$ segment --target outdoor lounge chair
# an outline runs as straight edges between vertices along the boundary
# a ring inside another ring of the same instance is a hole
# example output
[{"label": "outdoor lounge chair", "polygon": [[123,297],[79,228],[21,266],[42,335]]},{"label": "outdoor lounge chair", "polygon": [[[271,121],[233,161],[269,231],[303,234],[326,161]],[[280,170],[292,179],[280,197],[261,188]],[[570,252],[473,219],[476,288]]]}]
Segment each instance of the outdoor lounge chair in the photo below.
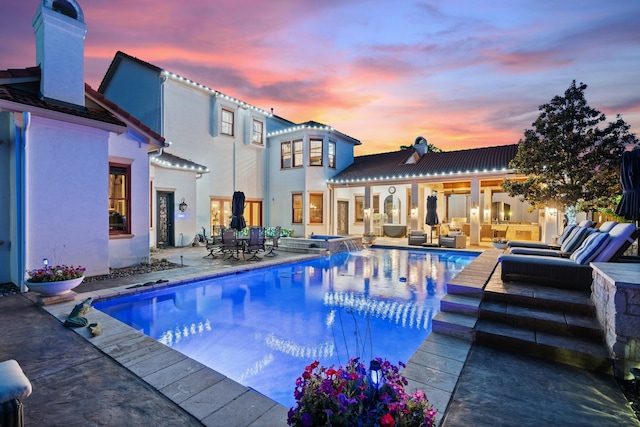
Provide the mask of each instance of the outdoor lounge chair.
[{"label": "outdoor lounge chair", "polygon": [[609,233],[604,232],[592,233],[579,249],[578,249],[568,258],[515,254],[502,255],[499,260],[501,264],[501,277],[503,281],[520,281],[531,282],[542,285],[550,284],[572,289],[589,290],[592,282],[592,270],[589,262],[615,262],[635,240],[640,234],[640,228],[636,228],[634,224],[617,224]]},{"label": "outdoor lounge chair", "polygon": [[411,230],[408,236],[408,245],[415,245],[420,246],[427,241],[427,234],[424,232],[420,230]]},{"label": "outdoor lounge chair", "polygon": [[[592,221],[588,220],[582,220],[579,224],[565,227],[564,231],[560,236],[557,243],[549,243],[530,241],[510,241],[506,244],[508,248],[513,248],[517,247],[521,248],[544,249],[560,250],[562,244],[578,227],[587,228],[593,225]],[[609,231],[609,229],[603,230],[600,228],[601,231]],[[612,222],[612,226],[618,223]]]}]

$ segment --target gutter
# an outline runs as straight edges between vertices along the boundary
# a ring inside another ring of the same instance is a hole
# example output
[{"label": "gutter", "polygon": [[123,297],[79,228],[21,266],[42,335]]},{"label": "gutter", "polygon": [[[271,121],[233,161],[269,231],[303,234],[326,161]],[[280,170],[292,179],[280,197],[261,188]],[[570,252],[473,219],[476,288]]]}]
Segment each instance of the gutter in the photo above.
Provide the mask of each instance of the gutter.
[{"label": "gutter", "polygon": [[[15,156],[16,178],[15,183],[16,205],[16,236],[17,246],[16,250],[17,280],[21,293],[26,292],[26,287],[24,281],[24,273],[26,270],[26,243],[27,239],[26,220],[26,181],[27,177],[26,170],[26,146],[28,129],[30,125],[31,112],[22,112],[21,117],[17,111],[14,115],[14,120],[16,128],[15,147]],[[22,123],[17,123],[19,119]]]}]

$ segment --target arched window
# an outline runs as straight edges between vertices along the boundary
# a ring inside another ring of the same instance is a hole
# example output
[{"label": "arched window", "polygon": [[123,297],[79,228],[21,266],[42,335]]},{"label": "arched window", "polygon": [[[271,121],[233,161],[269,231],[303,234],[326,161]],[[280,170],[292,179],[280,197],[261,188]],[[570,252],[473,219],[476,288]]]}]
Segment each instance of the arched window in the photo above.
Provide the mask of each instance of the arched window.
[{"label": "arched window", "polygon": [[54,0],[52,4],[52,10],[59,12],[65,15],[74,19],[78,19],[77,12],[75,8],[72,4],[65,0]]}]

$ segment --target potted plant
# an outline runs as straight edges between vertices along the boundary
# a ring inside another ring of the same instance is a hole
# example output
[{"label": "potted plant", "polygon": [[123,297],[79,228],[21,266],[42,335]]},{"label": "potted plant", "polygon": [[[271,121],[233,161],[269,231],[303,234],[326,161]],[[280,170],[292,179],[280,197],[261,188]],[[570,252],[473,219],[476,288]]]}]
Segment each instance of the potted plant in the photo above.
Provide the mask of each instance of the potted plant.
[{"label": "potted plant", "polygon": [[80,285],[84,278],[85,268],[81,266],[74,266],[62,265],[50,266],[46,264],[41,268],[33,269],[27,271],[28,278],[25,283],[29,289],[39,293],[44,296],[61,295],[67,293],[72,289]]},{"label": "potted plant", "polygon": [[371,231],[370,231],[363,233],[363,242],[366,244],[372,244],[374,243],[377,236],[376,235],[376,234]]},{"label": "potted plant", "polygon": [[495,237],[494,239],[493,237],[492,244],[493,246],[498,249],[505,249],[507,246],[508,241],[506,238],[502,237]]},{"label": "potted plant", "polygon": [[[408,394],[403,390],[408,381],[399,373],[399,369],[388,361],[377,358],[372,361],[368,372],[358,358],[352,358],[345,367],[322,367],[317,361],[306,367],[301,377],[297,379],[294,394],[297,406],[290,409],[288,415],[288,424],[292,426],[305,427],[326,425],[345,426],[380,426],[384,427],[403,426],[434,426],[437,414],[421,390]],[[399,366],[405,367],[401,362]]]}]

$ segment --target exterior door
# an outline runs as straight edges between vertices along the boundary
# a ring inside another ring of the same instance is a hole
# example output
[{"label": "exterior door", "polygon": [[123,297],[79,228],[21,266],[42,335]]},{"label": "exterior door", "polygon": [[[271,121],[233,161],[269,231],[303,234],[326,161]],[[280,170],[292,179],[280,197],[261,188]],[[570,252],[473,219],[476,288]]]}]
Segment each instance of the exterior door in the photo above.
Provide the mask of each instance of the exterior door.
[{"label": "exterior door", "polygon": [[349,201],[337,201],[337,235],[348,235],[349,233],[348,227],[349,209]]},{"label": "exterior door", "polygon": [[157,227],[156,246],[159,248],[173,247],[175,245],[174,236],[174,192],[159,192],[157,194]]}]

